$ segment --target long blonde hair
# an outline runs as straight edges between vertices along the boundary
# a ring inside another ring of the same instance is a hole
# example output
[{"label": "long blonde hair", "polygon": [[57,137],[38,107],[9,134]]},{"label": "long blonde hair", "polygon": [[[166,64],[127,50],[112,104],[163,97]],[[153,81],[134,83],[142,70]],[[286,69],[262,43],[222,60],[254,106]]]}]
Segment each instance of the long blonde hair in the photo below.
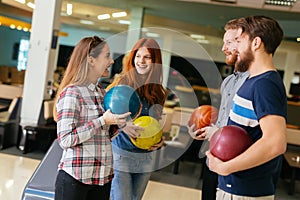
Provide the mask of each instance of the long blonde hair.
[{"label": "long blonde hair", "polygon": [[[95,58],[100,54],[103,47],[106,43],[103,38],[100,38],[96,36],[92,36],[94,37],[86,37],[81,39],[77,44],[74,49],[72,53],[63,78],[59,86],[55,99],[55,105],[56,105],[59,96],[63,89],[67,86],[71,84],[81,85],[87,81],[86,77],[87,77],[89,66],[87,60],[88,56],[91,56]],[[56,106],[53,107],[53,116],[55,121],[57,120],[57,116]]]}]

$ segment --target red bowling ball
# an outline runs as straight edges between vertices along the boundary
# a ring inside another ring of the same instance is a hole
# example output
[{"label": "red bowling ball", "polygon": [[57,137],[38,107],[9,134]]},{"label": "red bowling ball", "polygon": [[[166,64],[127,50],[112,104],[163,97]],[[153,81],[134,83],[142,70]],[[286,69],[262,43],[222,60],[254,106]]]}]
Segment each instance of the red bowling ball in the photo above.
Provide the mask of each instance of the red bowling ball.
[{"label": "red bowling ball", "polygon": [[236,126],[232,125],[228,125],[221,128],[216,131],[213,135],[210,140],[210,152],[216,157],[223,161],[227,161],[232,159],[244,152],[244,151],[250,147],[252,143],[252,139],[249,135],[243,128]]},{"label": "red bowling ball", "polygon": [[218,109],[213,106],[209,105],[201,105],[194,110],[189,120],[188,125],[190,126],[194,124],[195,124],[194,130],[196,130],[204,127],[216,122],[217,121],[218,113]]}]

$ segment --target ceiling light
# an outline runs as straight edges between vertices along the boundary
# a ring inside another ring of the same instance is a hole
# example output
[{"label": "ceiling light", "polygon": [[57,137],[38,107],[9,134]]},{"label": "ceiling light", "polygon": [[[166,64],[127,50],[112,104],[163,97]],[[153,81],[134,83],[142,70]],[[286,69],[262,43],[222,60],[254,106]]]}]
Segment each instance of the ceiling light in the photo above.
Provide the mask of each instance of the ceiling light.
[{"label": "ceiling light", "polygon": [[35,9],[35,4],[31,2],[29,2],[28,1],[27,6],[33,9]]},{"label": "ceiling light", "polygon": [[98,15],[97,19],[98,17],[98,21],[99,20],[109,19],[110,17],[110,15],[108,14],[100,14],[102,15]]},{"label": "ceiling light", "polygon": [[26,0],[16,0],[14,1],[18,2],[22,4],[25,4],[26,2]]},{"label": "ceiling light", "polygon": [[201,39],[200,39],[195,40],[199,43],[204,44],[209,44],[210,43],[209,40]]},{"label": "ceiling light", "polygon": [[159,37],[160,35],[156,33],[147,32],[146,35],[148,37]]},{"label": "ceiling light", "polygon": [[88,20],[80,20],[81,25],[82,24],[89,25],[93,25],[96,24],[92,21]]},{"label": "ceiling light", "polygon": [[[0,25],[2,26],[6,26],[12,28],[10,29],[15,29],[22,30],[26,32],[29,31],[31,32],[31,24],[23,21],[7,17],[3,16],[0,16]],[[58,35],[61,36],[68,36],[68,33],[63,32],[59,31]]]},{"label": "ceiling light", "polygon": [[297,1],[295,0],[266,0],[265,3],[266,4],[270,5],[283,6],[293,6],[293,4]]},{"label": "ceiling light", "polygon": [[23,22],[23,21],[10,18],[2,16],[0,16],[0,25],[5,26],[7,26],[11,28],[12,29],[22,30],[22,29],[24,30],[23,26],[24,27],[29,27],[32,25],[26,22]]},{"label": "ceiling light", "polygon": [[71,3],[67,3],[67,13],[68,15],[72,15],[72,4]]},{"label": "ceiling light", "polygon": [[190,34],[190,38],[191,37],[195,39],[205,39],[205,36],[204,35],[194,34]]},{"label": "ceiling light", "polygon": [[112,17],[116,18],[120,17],[124,17],[128,15],[127,14],[126,12],[114,12],[116,13],[112,13]]},{"label": "ceiling light", "polygon": [[127,20],[118,20],[118,23],[123,24],[129,25],[131,22]]},{"label": "ceiling light", "polygon": [[68,16],[68,14],[62,11],[61,14],[61,16]]},{"label": "ceiling light", "polygon": [[299,41],[300,43],[300,37],[299,37],[296,39],[298,43]]}]

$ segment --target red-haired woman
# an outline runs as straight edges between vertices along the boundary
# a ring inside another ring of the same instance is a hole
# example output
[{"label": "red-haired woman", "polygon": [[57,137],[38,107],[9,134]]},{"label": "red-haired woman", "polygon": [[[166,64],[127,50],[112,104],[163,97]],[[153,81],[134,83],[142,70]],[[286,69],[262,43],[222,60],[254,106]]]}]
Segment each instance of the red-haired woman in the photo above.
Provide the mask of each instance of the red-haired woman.
[{"label": "red-haired woman", "polygon": [[[160,47],[154,39],[143,38],[139,39],[128,56],[129,56],[121,74],[108,88],[118,85],[127,85],[132,87],[137,91],[142,103],[142,109],[139,116],[150,116],[160,120],[167,93],[165,89],[162,85],[162,59]],[[155,160],[153,157],[153,151],[156,150],[163,145],[163,139],[157,144],[146,150],[138,148],[131,142],[130,137],[134,137],[139,134],[135,131],[141,128],[133,125],[131,121],[129,121],[118,136],[112,141],[114,161],[114,169],[115,175],[112,183],[111,198],[113,200],[137,200],[141,199],[143,195],[152,171],[155,170],[153,165]]]}]

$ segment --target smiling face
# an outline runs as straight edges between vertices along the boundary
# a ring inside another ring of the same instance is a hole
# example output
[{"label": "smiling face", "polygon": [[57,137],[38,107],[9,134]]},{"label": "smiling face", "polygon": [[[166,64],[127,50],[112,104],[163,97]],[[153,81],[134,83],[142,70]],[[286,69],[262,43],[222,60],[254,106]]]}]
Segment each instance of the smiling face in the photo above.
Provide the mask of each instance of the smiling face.
[{"label": "smiling face", "polygon": [[149,73],[152,67],[152,60],[151,55],[147,48],[146,47],[142,47],[140,48],[139,48],[135,56],[134,61],[135,67],[138,74],[145,75]]},{"label": "smiling face", "polygon": [[236,50],[236,39],[239,32],[237,29],[230,29],[226,31],[223,37],[223,45],[222,50],[225,55],[226,59],[225,60],[226,64],[230,65],[234,65],[237,59]]},{"label": "smiling face", "polygon": [[91,69],[91,75],[95,77],[96,79],[100,77],[107,77],[109,74],[109,68],[114,62],[110,55],[110,49],[108,45],[109,44],[105,44],[102,49],[100,54],[95,58],[94,59],[91,55],[90,57],[92,60],[90,61]]}]

